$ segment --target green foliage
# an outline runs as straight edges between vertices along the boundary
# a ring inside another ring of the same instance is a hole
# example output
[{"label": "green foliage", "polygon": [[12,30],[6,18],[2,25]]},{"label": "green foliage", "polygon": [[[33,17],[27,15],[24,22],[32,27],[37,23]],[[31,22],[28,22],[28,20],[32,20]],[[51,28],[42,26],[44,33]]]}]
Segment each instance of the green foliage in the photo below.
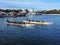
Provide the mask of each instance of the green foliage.
[{"label": "green foliage", "polygon": [[40,11],[40,13],[45,14],[60,14],[60,10],[57,10],[56,9],[47,11],[46,10]]},{"label": "green foliage", "polygon": [[[36,13],[47,14],[60,14],[60,8],[59,10],[55,9],[53,10],[47,10],[49,11],[45,10],[41,11],[42,10],[37,10]],[[17,13],[20,11],[21,13],[22,9],[17,10],[13,10],[7,9],[6,10],[0,9],[0,11],[2,11],[8,13],[13,11]],[[28,9],[24,10],[27,12],[25,13],[29,13],[29,10]]]}]

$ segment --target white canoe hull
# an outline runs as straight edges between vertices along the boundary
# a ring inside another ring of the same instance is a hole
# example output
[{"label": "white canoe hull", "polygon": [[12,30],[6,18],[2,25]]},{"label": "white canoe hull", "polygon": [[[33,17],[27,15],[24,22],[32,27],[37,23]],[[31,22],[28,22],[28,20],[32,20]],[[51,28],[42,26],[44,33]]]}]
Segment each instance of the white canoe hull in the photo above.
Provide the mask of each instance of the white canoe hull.
[{"label": "white canoe hull", "polygon": [[24,20],[23,22],[27,23],[36,24],[45,24],[43,25],[54,24],[51,22],[38,22],[26,21]]},{"label": "white canoe hull", "polygon": [[10,23],[6,22],[6,24],[13,25],[24,26],[35,26],[35,24],[20,24]]}]

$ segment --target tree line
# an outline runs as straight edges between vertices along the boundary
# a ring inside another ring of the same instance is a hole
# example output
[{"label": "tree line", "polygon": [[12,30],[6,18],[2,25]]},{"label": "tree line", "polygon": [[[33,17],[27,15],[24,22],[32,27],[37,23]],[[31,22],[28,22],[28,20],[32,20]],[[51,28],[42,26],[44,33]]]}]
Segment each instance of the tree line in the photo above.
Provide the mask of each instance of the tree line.
[{"label": "tree line", "polygon": [[[43,14],[60,14],[60,8],[59,10],[55,9],[53,10],[47,10],[49,11],[45,10],[40,11],[42,10],[39,10],[35,11],[35,12]],[[8,13],[12,11],[17,12],[22,11],[22,9],[16,10],[12,10],[8,9],[4,10],[5,9],[0,9],[0,11],[4,12],[8,12]],[[30,11],[27,9],[24,10],[28,13]]]},{"label": "tree line", "polygon": [[46,14],[60,14],[60,8],[59,10],[55,9],[54,10],[50,10],[46,11],[48,10],[39,11],[39,13]]}]

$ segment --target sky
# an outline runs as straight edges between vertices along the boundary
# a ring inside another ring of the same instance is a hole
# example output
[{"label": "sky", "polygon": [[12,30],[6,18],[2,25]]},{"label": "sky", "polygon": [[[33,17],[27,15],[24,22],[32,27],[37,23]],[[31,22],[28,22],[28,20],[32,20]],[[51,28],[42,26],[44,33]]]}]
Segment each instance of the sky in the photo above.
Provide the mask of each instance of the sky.
[{"label": "sky", "polygon": [[0,0],[0,9],[25,9],[23,8],[28,9],[35,9],[46,10],[59,9],[60,9],[60,0]]}]

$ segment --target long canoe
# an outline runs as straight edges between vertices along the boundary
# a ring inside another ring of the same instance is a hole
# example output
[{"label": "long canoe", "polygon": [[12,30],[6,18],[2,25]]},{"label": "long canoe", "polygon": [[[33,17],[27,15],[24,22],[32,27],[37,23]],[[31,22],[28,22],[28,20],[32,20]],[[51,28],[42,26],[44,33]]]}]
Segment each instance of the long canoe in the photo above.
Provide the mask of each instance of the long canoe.
[{"label": "long canoe", "polygon": [[34,24],[30,23],[32,24],[28,23],[27,24],[23,22],[19,22],[7,21],[6,24],[13,25],[24,26],[35,26],[35,24]]},{"label": "long canoe", "polygon": [[23,20],[23,22],[28,23],[39,24],[47,25],[52,24],[54,23],[50,22],[37,22],[31,21]]}]

